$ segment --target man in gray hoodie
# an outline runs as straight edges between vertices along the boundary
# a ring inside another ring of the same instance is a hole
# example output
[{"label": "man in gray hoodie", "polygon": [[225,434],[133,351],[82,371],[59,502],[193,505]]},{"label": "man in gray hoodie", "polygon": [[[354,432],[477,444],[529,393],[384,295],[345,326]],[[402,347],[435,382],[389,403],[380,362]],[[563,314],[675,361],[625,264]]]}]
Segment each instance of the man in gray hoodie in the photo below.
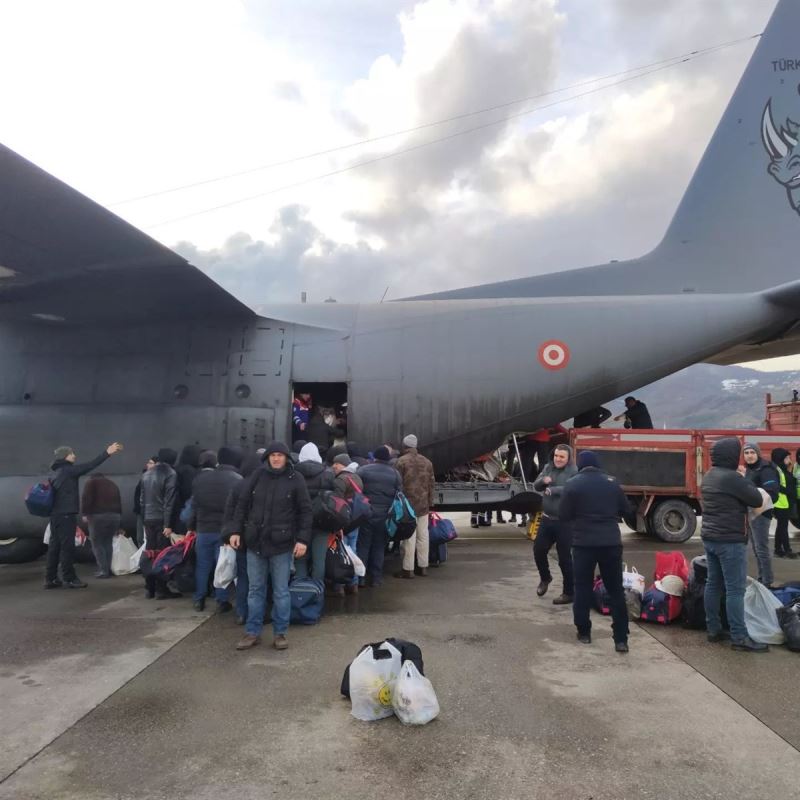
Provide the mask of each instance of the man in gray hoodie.
[{"label": "man in gray hoodie", "polygon": [[534,482],[534,489],[543,494],[542,519],[533,547],[534,558],[540,575],[540,583],[537,589],[537,595],[541,597],[546,593],[552,580],[548,555],[554,544],[557,550],[559,566],[563,577],[563,593],[552,601],[554,605],[572,604],[574,590],[570,526],[560,523],[559,510],[564,484],[578,472],[573,462],[572,449],[567,445],[561,444],[556,447],[550,460]]}]

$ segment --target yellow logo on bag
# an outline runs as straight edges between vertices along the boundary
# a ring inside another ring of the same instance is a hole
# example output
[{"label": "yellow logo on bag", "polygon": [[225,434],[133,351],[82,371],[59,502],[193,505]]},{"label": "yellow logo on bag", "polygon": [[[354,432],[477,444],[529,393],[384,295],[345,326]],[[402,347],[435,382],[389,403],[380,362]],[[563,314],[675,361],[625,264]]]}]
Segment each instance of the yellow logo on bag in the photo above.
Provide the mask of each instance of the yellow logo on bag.
[{"label": "yellow logo on bag", "polygon": [[528,540],[535,540],[540,528],[542,516],[542,512],[536,512],[533,516],[528,527],[527,536]]},{"label": "yellow logo on bag", "polygon": [[378,699],[381,705],[385,707],[392,707],[392,693],[391,686],[387,683],[380,688],[378,695]]}]

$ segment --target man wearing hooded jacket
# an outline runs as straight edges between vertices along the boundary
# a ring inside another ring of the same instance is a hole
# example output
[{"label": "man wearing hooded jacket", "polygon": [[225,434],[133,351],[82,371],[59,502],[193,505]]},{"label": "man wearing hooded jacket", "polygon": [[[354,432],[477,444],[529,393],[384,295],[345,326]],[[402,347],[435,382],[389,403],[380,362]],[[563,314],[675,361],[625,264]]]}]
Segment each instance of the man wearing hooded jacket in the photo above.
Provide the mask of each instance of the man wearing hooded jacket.
[{"label": "man wearing hooded jacket", "polygon": [[[295,470],[304,478],[312,504],[323,491],[334,491],[334,473],[323,464],[319,450],[314,443],[309,442],[301,448],[299,455],[299,462],[295,466]],[[312,535],[310,547],[310,553],[302,558],[295,559],[296,577],[301,578],[309,577],[309,570],[312,578],[325,581],[326,560],[330,531],[324,531],[312,528]]]},{"label": "man wearing hooded jacket", "polygon": [[577,469],[572,461],[572,450],[568,445],[560,444],[554,449],[552,457],[534,482],[534,489],[543,494],[541,523],[533,547],[534,558],[540,575],[540,582],[536,593],[540,597],[546,593],[552,580],[548,556],[550,550],[555,543],[563,579],[563,593],[553,600],[553,604],[559,605],[572,603],[574,592],[570,529],[568,525],[562,525],[559,516],[559,509],[564,488],[568,480],[577,474]]},{"label": "man wearing hooded jacket", "polygon": [[265,614],[268,574],[271,579],[273,595],[272,620],[275,650],[288,649],[287,633],[290,620],[291,606],[289,583],[293,556],[299,560],[306,555],[311,539],[312,510],[308,490],[304,479],[294,468],[289,459],[289,450],[285,443],[274,441],[265,450],[266,463],[243,482],[231,524],[230,545],[237,550],[244,539],[247,549],[247,568],[249,584],[247,621],[244,636],[237,645],[238,650],[248,650],[259,643]]},{"label": "man wearing hooded jacket", "polygon": [[[737,438],[729,437],[718,440],[712,447],[711,456],[712,467],[703,478],[701,489],[703,517],[701,535],[707,559],[708,574],[704,597],[708,638],[709,642],[720,642],[730,638],[733,649],[752,652],[768,651],[767,645],[753,641],[748,635],[744,618],[744,597],[747,573],[747,510],[763,505],[762,495],[752,482],[738,472],[741,447]],[[726,593],[726,609],[730,630],[730,637],[722,630],[720,614],[721,592],[723,585]]]},{"label": "man wearing hooded jacket", "polygon": [[580,453],[577,458],[578,475],[569,480],[564,488],[559,509],[560,520],[571,527],[575,586],[573,616],[579,642],[591,644],[591,622],[590,615],[595,567],[599,567],[601,577],[610,599],[613,635],[616,652],[628,653],[629,625],[622,580],[622,544],[619,522],[630,515],[630,504],[617,480],[601,470],[599,461],[595,453],[587,450]]}]

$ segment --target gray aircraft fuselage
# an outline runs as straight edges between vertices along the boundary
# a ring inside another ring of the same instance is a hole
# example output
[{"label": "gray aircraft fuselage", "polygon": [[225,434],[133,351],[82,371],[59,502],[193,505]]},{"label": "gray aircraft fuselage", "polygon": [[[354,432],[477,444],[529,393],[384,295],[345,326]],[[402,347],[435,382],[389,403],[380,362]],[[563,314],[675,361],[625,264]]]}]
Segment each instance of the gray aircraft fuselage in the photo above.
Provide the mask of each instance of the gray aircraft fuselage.
[{"label": "gray aircraft fuselage", "polygon": [[800,239],[791,172],[800,118],[800,95],[773,62],[791,52],[800,26],[800,0],[781,0],[660,246],[642,259],[448,292],[436,296],[382,304],[269,306],[258,317],[164,247],[10,152],[0,148],[0,176],[17,187],[15,202],[0,204],[0,537],[41,536],[44,520],[27,515],[22,499],[28,486],[47,473],[55,446],[74,446],[80,460],[90,459],[115,439],[126,449],[102,467],[120,481],[126,513],[130,511],[133,488],[145,460],[161,447],[240,445],[251,450],[291,435],[291,405],[295,383],[344,384],[347,388],[349,438],[368,448],[414,433],[439,473],[497,447],[508,434],[552,425],[699,361],[759,358],[796,351],[800,301],[796,253]]}]

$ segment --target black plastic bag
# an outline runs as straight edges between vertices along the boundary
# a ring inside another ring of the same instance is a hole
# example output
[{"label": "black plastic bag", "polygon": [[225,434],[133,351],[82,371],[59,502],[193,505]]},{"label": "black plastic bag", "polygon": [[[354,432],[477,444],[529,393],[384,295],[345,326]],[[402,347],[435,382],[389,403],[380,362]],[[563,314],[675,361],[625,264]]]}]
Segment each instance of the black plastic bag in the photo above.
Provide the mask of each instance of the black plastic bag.
[{"label": "black plastic bag", "polygon": [[336,584],[351,584],[355,575],[353,562],[346,550],[342,539],[339,535],[334,535],[326,553],[325,572],[326,579]]}]

